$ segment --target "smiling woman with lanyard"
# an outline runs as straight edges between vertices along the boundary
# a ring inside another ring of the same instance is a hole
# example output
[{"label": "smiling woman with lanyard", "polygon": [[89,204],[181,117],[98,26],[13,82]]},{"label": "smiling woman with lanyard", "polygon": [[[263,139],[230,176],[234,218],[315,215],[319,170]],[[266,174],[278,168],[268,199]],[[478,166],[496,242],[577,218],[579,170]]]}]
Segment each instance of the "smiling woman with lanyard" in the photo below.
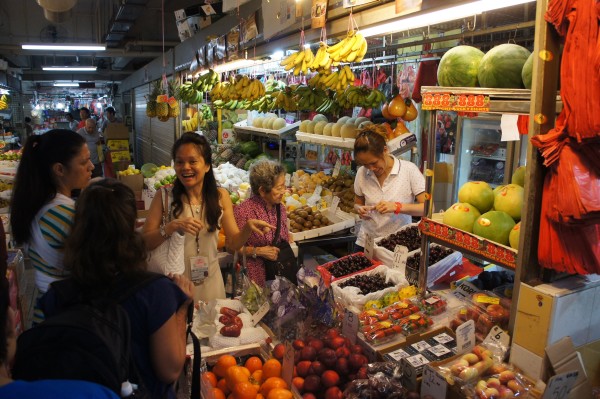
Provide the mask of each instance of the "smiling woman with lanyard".
[{"label": "smiling woman with lanyard", "polygon": [[362,221],[356,244],[361,247],[365,247],[366,235],[371,234],[373,238],[385,236],[396,231],[401,227],[411,222],[411,216],[423,216],[425,196],[425,178],[416,165],[408,161],[400,160],[390,154],[386,142],[385,130],[380,131],[378,125],[370,125],[359,133],[354,144],[354,157],[357,163],[361,165],[357,172],[354,185],[355,197],[355,207]]},{"label": "smiling woman with lanyard", "polygon": [[173,234],[184,234],[185,275],[194,283],[194,301],[201,300],[207,302],[213,299],[225,298],[225,290],[217,256],[218,232],[222,227],[228,239],[230,248],[236,250],[243,246],[252,232],[263,235],[276,227],[263,220],[249,219],[240,230],[234,218],[232,202],[227,191],[222,188],[218,188],[211,164],[211,148],[205,137],[191,132],[185,132],[175,143],[172,150],[177,178],[172,189],[172,205],[168,211],[170,216],[166,222],[162,224],[163,208],[162,191],[157,192],[152,202],[143,232],[145,240],[149,250],[156,248]]}]

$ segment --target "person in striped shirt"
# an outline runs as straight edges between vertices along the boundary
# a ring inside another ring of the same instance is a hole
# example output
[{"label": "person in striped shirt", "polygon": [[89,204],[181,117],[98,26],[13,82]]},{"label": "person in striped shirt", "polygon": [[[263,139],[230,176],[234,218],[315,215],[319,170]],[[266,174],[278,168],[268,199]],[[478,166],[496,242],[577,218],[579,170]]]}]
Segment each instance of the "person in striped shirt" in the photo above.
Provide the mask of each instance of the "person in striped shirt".
[{"label": "person in striped shirt", "polygon": [[[13,187],[10,209],[10,218],[12,238],[18,245],[22,245],[30,258],[35,271],[35,281],[39,296],[46,292],[50,283],[64,277],[63,258],[64,243],[70,231],[74,214],[75,203],[71,196],[72,191],[86,187],[89,182],[94,167],[90,159],[90,153],[84,138],[71,130],[55,129],[39,136],[31,136],[26,142],[18,168]],[[40,313],[36,311],[34,315],[34,322],[39,321]]]}]

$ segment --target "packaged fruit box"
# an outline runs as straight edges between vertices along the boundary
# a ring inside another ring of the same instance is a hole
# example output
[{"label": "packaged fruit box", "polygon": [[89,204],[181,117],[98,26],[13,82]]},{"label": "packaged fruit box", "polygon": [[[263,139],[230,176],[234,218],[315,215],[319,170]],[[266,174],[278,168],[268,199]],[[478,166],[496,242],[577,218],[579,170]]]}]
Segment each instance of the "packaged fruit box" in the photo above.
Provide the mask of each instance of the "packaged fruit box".
[{"label": "packaged fruit box", "polygon": [[388,267],[384,265],[380,265],[367,271],[357,273],[353,276],[342,278],[332,283],[333,292],[336,303],[340,306],[345,307],[353,306],[362,308],[367,301],[375,301],[389,293],[397,293],[400,288],[408,285],[404,275],[399,271]]},{"label": "packaged fruit box", "polygon": [[[312,223],[308,230],[297,232],[292,232],[290,233],[294,241],[299,241],[317,237],[323,236],[349,228],[353,227],[355,224],[355,219],[346,213],[338,210],[334,213],[328,209],[319,212],[321,215],[326,217],[331,224],[319,227],[315,227]],[[305,223],[308,221],[304,217]],[[297,220],[296,223],[300,224]],[[292,231],[291,227],[289,231]]]},{"label": "packaged fruit box", "polygon": [[393,265],[394,261],[394,252],[397,245],[405,246],[410,254],[414,251],[420,250],[421,240],[421,234],[418,228],[418,223],[414,223],[403,226],[396,232],[384,237],[382,237],[375,239],[374,252],[374,258],[389,266]]},{"label": "packaged fruit box", "polygon": [[358,252],[343,257],[339,259],[317,267],[317,270],[320,274],[327,287],[329,287],[332,282],[344,277],[348,277],[360,272],[366,271],[378,266],[382,263],[375,260],[371,260],[366,257],[363,252]]},{"label": "packaged fruit box", "polygon": [[[427,274],[427,286],[430,287],[447,273],[454,267],[462,263],[462,254],[437,244],[434,243],[430,244],[429,263]],[[421,254],[420,251],[414,251],[408,255],[406,263],[406,279],[412,284],[418,284],[420,258]]]},{"label": "packaged fruit box", "polygon": [[471,320],[475,321],[476,336],[480,341],[484,339],[493,327],[497,325],[505,329],[507,328],[510,315],[510,302],[506,302],[506,298],[501,298],[489,291],[483,291],[473,294],[470,300],[465,302],[463,306],[459,307],[454,317],[450,323],[452,329],[454,330],[466,321]]}]

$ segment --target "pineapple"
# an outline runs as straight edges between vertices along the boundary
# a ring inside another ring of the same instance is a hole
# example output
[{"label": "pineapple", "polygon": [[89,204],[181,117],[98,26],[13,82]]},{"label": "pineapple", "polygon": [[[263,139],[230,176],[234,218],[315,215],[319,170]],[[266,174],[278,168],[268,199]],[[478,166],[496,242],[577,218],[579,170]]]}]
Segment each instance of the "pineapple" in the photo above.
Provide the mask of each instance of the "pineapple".
[{"label": "pineapple", "polygon": [[169,107],[168,112],[168,116],[174,118],[176,118],[180,113],[179,106],[175,106],[177,107]]},{"label": "pineapple", "polygon": [[205,135],[210,142],[213,142],[217,140],[217,134],[218,136],[217,130],[216,130],[211,129],[206,132],[205,131]]},{"label": "pineapple", "polygon": [[156,107],[157,105],[156,101],[148,101],[146,105],[146,115],[151,118],[155,117],[157,116],[156,111]]},{"label": "pineapple", "polygon": [[167,122],[169,119],[168,115],[166,116],[158,116],[158,120],[160,120],[162,122]]},{"label": "pineapple", "polygon": [[168,118],[169,116],[169,107],[167,103],[157,103],[156,106],[156,114],[158,118],[164,117]]},{"label": "pineapple", "polygon": [[237,168],[242,169],[243,169],[248,159],[246,157],[242,157],[235,165]]}]

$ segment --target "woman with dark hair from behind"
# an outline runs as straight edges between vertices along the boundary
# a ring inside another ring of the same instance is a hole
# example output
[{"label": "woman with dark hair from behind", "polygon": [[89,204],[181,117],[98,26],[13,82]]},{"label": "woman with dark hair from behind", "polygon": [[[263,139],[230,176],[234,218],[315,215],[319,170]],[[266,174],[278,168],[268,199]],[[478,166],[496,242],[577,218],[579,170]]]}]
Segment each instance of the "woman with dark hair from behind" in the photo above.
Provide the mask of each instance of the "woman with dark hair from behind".
[{"label": "woman with dark hair from behind", "polygon": [[[12,236],[18,245],[24,245],[27,255],[31,260],[34,271],[36,286],[40,295],[46,292],[50,283],[66,276],[63,266],[63,256],[64,242],[70,231],[75,207],[71,194],[73,190],[82,189],[88,185],[94,167],[90,160],[90,154],[84,138],[71,130],[55,129],[41,135],[31,136],[26,142],[18,168],[13,187],[10,208],[10,219]],[[40,321],[40,315],[38,311],[34,315],[34,321]]]},{"label": "woman with dark hair from behind", "polygon": [[23,381],[13,381],[9,371],[16,352],[17,336],[15,329],[15,316],[9,302],[9,286],[6,277],[6,270],[7,264],[5,244],[5,232],[2,224],[0,223],[0,354],[0,398],[7,399],[39,399],[52,398],[75,399],[115,399],[119,398],[114,392],[100,385],[85,381],[63,380],[43,380],[31,382]]},{"label": "woman with dark hair from behind", "polygon": [[[147,252],[143,238],[135,229],[137,214],[135,195],[129,187],[113,179],[105,179],[94,183],[84,190],[78,200],[73,229],[66,243],[65,256],[65,266],[71,273],[72,278],[86,298],[104,298],[124,281],[133,282],[141,278],[146,269]],[[162,276],[142,287],[121,303],[129,317],[131,329],[132,354],[146,390],[155,398],[174,397],[174,391],[171,386],[181,373],[186,355],[186,320],[188,308],[191,303],[192,285],[189,280],[181,276],[166,277]],[[39,303],[47,318],[61,311],[60,299],[52,287]]]},{"label": "woman with dark hair from behind", "polygon": [[163,224],[163,202],[162,191],[157,192],[152,202],[143,232],[145,240],[150,250],[156,248],[173,234],[185,234],[184,254],[185,262],[185,274],[194,284],[194,300],[208,301],[219,298],[225,298],[225,289],[217,257],[218,231],[223,228],[231,249],[236,250],[244,245],[252,232],[262,235],[276,227],[262,220],[249,219],[240,230],[237,226],[229,193],[223,188],[218,188],[211,164],[211,152],[210,145],[204,136],[191,132],[185,132],[175,143],[172,149],[172,157],[174,161],[177,178],[172,189],[172,207],[168,211],[168,220]]}]

